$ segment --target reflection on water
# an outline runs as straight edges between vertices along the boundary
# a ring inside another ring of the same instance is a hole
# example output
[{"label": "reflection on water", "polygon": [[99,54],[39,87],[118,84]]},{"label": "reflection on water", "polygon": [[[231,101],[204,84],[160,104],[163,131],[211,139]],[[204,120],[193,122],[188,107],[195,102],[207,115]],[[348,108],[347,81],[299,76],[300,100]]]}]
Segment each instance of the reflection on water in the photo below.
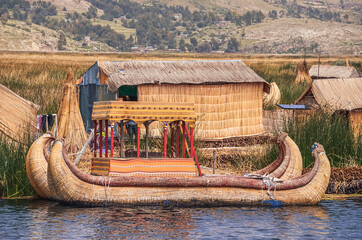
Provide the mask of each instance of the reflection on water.
[{"label": "reflection on water", "polygon": [[114,239],[118,238],[135,239],[149,238],[156,239],[191,239],[200,238],[204,239],[227,238],[256,239],[261,238],[272,239],[303,239],[307,238],[316,239],[331,239],[360,238],[361,208],[361,199],[352,199],[344,201],[322,201],[318,206],[306,207],[285,207],[279,208],[257,207],[225,208],[166,208],[156,207],[122,208],[113,207],[107,208],[78,208],[60,205],[58,203],[38,200],[0,200],[0,239],[34,238],[47,239],[51,238],[62,239],[72,239],[89,238],[102,239],[109,238]]}]

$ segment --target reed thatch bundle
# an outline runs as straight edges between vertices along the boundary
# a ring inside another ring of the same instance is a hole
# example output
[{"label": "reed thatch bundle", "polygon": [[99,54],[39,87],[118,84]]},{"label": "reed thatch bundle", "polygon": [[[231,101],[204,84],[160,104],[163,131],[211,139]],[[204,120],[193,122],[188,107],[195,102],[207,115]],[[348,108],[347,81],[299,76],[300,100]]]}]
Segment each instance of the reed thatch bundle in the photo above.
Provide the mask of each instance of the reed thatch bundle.
[{"label": "reed thatch bundle", "polygon": [[26,142],[28,138],[33,139],[36,133],[37,127],[37,116],[36,116],[39,106],[29,101],[24,99],[9,89],[4,86],[0,84],[0,133],[10,139],[20,142]]},{"label": "reed thatch bundle", "polygon": [[273,106],[280,103],[281,95],[280,90],[276,83],[274,82],[270,84],[270,92],[269,94],[265,93],[263,93],[263,101],[264,105],[271,106]]},{"label": "reed thatch bundle", "polygon": [[58,133],[58,138],[64,138],[67,147],[67,151],[72,152],[78,152],[86,142],[87,138],[80,112],[79,105],[77,98],[76,89],[74,82],[74,77],[71,69],[68,69],[67,78],[64,84],[63,89],[63,95],[60,107],[58,113],[59,122]]},{"label": "reed thatch bundle", "polygon": [[356,68],[355,68],[351,66],[345,66],[325,65],[314,65],[309,69],[309,74],[312,79],[320,79],[341,78],[358,78],[361,76],[360,75]]},{"label": "reed thatch bundle", "polygon": [[306,61],[304,59],[304,61],[299,63],[297,67],[297,72],[298,70],[297,76],[295,80],[295,83],[298,84],[305,82],[310,83],[313,81],[309,75]]},{"label": "reed thatch bundle", "polygon": [[151,103],[157,102],[162,103],[194,103],[197,120],[196,128],[199,130],[195,133],[199,139],[220,139],[232,137],[248,136],[260,134],[264,132],[262,113],[262,97],[264,83],[255,83],[226,84],[218,85],[196,85],[184,84],[138,85],[139,101]]}]

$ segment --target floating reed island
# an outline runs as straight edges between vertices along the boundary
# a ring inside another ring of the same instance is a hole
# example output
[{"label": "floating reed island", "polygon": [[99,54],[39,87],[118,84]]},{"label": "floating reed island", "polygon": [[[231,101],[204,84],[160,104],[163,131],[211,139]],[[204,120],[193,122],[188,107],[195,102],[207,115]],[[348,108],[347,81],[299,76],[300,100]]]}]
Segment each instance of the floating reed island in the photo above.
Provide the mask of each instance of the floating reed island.
[{"label": "floating reed island", "polygon": [[[328,185],[330,174],[330,167],[328,159],[322,146],[314,143],[312,151],[315,161],[313,169],[301,176],[302,165],[299,150],[291,139],[284,134],[271,138],[279,147],[279,156],[275,161],[265,168],[251,174],[246,174],[242,176],[205,174],[198,175],[195,167],[195,176],[191,177],[147,176],[95,176],[80,171],[68,158],[63,140],[56,140],[48,157],[50,143],[54,138],[49,134],[45,134],[33,143],[27,157],[27,172],[31,183],[40,196],[73,205],[90,206],[98,206],[119,205],[123,206],[138,205],[165,205],[188,206],[227,206],[250,205],[307,205],[319,203]],[[122,159],[117,159],[121,162],[129,162]],[[139,166],[142,159],[137,159]],[[172,171],[171,168],[164,171]]]}]

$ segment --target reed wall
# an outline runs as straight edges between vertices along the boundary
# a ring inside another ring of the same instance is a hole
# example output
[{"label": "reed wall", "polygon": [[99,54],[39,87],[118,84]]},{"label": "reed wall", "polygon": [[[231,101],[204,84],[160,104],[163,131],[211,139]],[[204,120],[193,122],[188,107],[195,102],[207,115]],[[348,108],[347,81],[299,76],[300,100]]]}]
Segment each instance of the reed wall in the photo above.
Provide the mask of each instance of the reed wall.
[{"label": "reed wall", "polygon": [[357,138],[361,135],[362,131],[362,110],[353,110],[355,111],[350,111],[349,116],[350,123],[354,132],[355,137]]},{"label": "reed wall", "polygon": [[189,85],[185,84],[175,85],[168,84],[156,85],[138,85],[138,101],[173,103],[186,103],[184,102],[194,103],[197,117],[196,134],[199,139],[222,139],[232,137],[247,136],[260,134],[264,132],[262,112],[263,86],[264,83],[241,83],[239,84],[200,85]]}]

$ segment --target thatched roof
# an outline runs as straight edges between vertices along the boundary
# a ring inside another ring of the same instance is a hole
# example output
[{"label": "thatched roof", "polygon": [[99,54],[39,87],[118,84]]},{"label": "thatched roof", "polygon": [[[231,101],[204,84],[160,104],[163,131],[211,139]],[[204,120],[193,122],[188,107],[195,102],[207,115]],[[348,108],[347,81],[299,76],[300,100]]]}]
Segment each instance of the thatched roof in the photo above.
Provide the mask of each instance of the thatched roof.
[{"label": "thatched roof", "polygon": [[203,60],[201,61],[118,61],[120,62],[104,61],[98,62],[99,67],[107,77],[106,83],[111,91],[117,91],[118,88],[123,85],[161,84],[196,84],[235,83],[250,83],[259,82],[264,83],[264,91],[269,93],[269,84],[244,63],[240,60]]},{"label": "thatched roof", "polygon": [[23,140],[25,141],[28,139],[23,139],[28,137],[33,138],[36,132],[37,118],[37,111],[41,108],[37,105],[29,101],[24,99],[9,89],[4,86],[0,84],[0,133],[11,139],[22,142]]},{"label": "thatched roof", "polygon": [[318,69],[318,65],[313,65],[309,71],[309,73],[310,77],[314,79],[323,78],[356,78],[360,77],[358,72],[354,67],[342,66],[323,65],[319,65],[319,71]]},{"label": "thatched roof", "polygon": [[357,109],[362,109],[362,78],[351,78],[347,79],[324,79],[314,80],[312,84],[301,96],[296,102],[298,103],[303,97],[312,93],[314,98],[318,104],[321,107],[331,111],[344,110],[349,111]]}]

